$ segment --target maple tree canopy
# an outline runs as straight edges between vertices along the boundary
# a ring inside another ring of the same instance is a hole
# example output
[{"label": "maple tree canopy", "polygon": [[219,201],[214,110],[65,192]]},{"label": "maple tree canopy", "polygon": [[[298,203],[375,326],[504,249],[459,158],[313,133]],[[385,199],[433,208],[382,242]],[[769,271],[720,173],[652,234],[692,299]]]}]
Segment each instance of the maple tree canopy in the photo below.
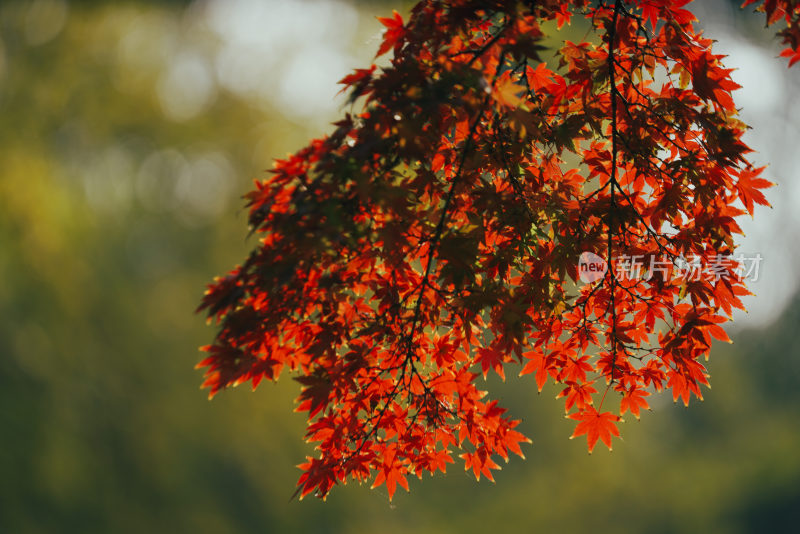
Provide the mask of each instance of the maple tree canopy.
[{"label": "maple tree canopy", "polygon": [[[488,477],[529,439],[517,430],[518,423],[478,384],[488,373],[529,375],[539,391],[549,379],[561,387],[567,415],[577,423],[572,437],[585,436],[590,453],[599,439],[610,449],[622,415],[640,416],[651,394],[666,390],[686,404],[709,382],[704,363],[713,339],[730,341],[721,326],[748,293],[740,263],[733,259],[738,217],[768,203],[761,191],[771,185],[749,162],[732,94],[737,87],[683,0],[535,0],[425,0],[415,6],[406,22],[397,14],[379,21],[386,27],[378,54],[394,53],[389,66],[359,69],[342,80],[358,113],[345,115],[330,135],[283,159],[247,195],[250,227],[260,241],[244,263],[210,285],[200,308],[220,325],[202,363],[211,397],[227,386],[277,379],[287,367],[301,385],[297,409],[308,414],[307,438],[318,452],[301,465],[298,494],[325,497],[335,484],[353,480],[386,486],[391,499],[398,484],[408,490],[407,476],[442,471],[458,456],[477,478]],[[800,0],[747,0],[779,26],[789,64],[800,61]],[[592,26],[584,42],[565,42],[555,54],[545,46],[547,35],[575,17],[582,17]],[[585,251],[607,260],[609,266],[590,283],[582,283],[577,263]],[[621,276],[620,258],[640,258],[642,274]],[[690,257],[706,277],[676,268]],[[675,270],[654,269],[658,261]]]}]

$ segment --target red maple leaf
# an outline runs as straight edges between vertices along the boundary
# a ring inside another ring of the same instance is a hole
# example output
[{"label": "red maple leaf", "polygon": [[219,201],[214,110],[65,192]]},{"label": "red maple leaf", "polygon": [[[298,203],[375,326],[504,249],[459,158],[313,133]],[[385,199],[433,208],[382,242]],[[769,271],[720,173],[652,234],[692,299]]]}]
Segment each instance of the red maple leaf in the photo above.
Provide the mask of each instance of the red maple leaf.
[{"label": "red maple leaf", "polygon": [[612,450],[611,439],[612,435],[618,437],[620,436],[616,423],[623,421],[619,416],[610,412],[599,413],[594,407],[588,406],[579,412],[569,415],[568,417],[579,422],[570,438],[570,439],[584,435],[586,435],[589,453],[591,454],[598,439],[602,440],[609,450]]},{"label": "red maple leaf", "polygon": [[750,215],[752,215],[754,210],[754,204],[765,205],[770,205],[761,190],[774,186],[775,184],[769,181],[759,177],[765,167],[751,169],[744,169],[738,174],[738,178],[736,186],[740,197]]},{"label": "red maple leaf", "polygon": [[397,11],[393,11],[393,17],[376,17],[385,27],[382,43],[375,57],[379,57],[393,48],[397,49],[401,45],[401,40],[405,34],[404,25],[402,17]]},{"label": "red maple leaf", "polygon": [[649,409],[649,405],[645,398],[650,395],[650,393],[639,388],[634,388],[624,391],[620,404],[620,415],[624,415],[629,410],[638,420],[640,417],[640,409]]},{"label": "red maple leaf", "polygon": [[382,466],[378,469],[377,474],[371,488],[373,489],[379,486],[385,482],[390,501],[395,493],[397,484],[401,485],[406,491],[409,491],[409,486],[405,476],[407,472],[407,467],[399,462],[396,456],[396,450],[393,448],[388,448],[384,456],[384,460]]}]

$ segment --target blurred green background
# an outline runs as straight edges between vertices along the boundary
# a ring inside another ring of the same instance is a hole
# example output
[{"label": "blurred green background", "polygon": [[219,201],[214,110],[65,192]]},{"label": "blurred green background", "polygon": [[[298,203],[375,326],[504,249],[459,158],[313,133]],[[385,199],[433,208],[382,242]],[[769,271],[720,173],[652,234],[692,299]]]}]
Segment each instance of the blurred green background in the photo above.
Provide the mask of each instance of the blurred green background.
[{"label": "blurred green background", "polygon": [[[771,308],[772,324],[751,322],[733,331],[735,345],[715,348],[710,362],[713,390],[687,410],[662,396],[640,423],[629,417],[611,454],[601,447],[590,457],[582,440],[567,441],[573,423],[564,419],[552,387],[537,395],[531,381],[509,380],[492,391],[514,410],[534,443],[496,475],[497,483],[477,482],[455,464],[447,475],[413,482],[410,495],[400,491],[390,505],[385,490],[352,484],[335,489],[327,502],[290,500],[299,471],[295,467],[311,449],[303,442],[304,420],[292,411],[298,385],[287,376],[278,384],[224,392],[209,403],[193,367],[215,332],[194,312],[207,282],[239,262],[254,243],[247,240],[242,196],[272,161],[324,132],[342,109],[335,82],[354,67],[369,65],[381,31],[373,16],[409,9],[409,2],[372,2],[220,0],[201,2],[2,1],[0,10],[0,533],[77,532],[244,532],[536,532],[787,532],[795,528],[800,497],[800,344],[796,336],[800,299],[790,297],[795,281],[777,289],[789,306]],[[792,243],[792,228],[773,216],[758,230]],[[728,18],[733,39],[749,39],[758,22]]]}]

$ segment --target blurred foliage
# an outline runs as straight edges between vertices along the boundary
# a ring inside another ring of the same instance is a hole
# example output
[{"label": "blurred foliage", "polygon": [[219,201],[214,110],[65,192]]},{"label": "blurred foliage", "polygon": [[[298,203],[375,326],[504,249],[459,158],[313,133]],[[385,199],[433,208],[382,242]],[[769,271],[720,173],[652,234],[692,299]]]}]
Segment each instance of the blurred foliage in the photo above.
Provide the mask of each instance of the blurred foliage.
[{"label": "blurred foliage", "polygon": [[[398,494],[391,506],[384,491],[351,485],[336,491],[327,502],[289,500],[298,472],[292,466],[312,452],[302,443],[303,421],[292,409],[298,386],[287,379],[254,392],[230,391],[207,403],[194,365],[213,332],[192,313],[209,278],[226,270],[249,249],[240,197],[276,156],[303,145],[310,135],[318,135],[278,108],[217,88],[176,117],[162,91],[171,51],[190,50],[202,58],[212,58],[219,39],[203,22],[202,9],[184,2],[64,2],[40,0],[0,3],[0,318],[0,532],[373,532],[463,532],[529,530],[573,532],[757,532],[790,530],[800,499],[800,347],[794,335],[800,316],[800,300],[770,329],[735,333],[736,345],[715,350],[710,363],[714,387],[705,401],[683,410],[664,398],[641,422],[629,421],[614,452],[588,456],[582,443],[566,441],[572,426],[559,415],[554,388],[537,397],[530,381],[508,380],[504,392],[534,443],[525,462],[513,460],[497,477],[497,484],[476,483],[455,465],[447,476],[413,483],[411,494]],[[379,30],[370,18],[377,7],[361,2],[356,7],[370,10],[362,41]],[[373,46],[352,53],[367,63]]]}]

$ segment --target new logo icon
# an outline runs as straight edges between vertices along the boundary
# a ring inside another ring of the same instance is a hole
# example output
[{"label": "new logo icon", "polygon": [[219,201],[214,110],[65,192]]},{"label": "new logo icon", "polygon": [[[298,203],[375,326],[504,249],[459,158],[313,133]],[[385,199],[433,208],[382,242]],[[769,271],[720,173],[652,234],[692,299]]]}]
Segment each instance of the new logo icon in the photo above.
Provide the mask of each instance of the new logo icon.
[{"label": "new logo icon", "polygon": [[578,271],[580,280],[585,283],[591,283],[603,278],[608,268],[607,262],[602,257],[590,252],[583,252],[579,258]]}]

